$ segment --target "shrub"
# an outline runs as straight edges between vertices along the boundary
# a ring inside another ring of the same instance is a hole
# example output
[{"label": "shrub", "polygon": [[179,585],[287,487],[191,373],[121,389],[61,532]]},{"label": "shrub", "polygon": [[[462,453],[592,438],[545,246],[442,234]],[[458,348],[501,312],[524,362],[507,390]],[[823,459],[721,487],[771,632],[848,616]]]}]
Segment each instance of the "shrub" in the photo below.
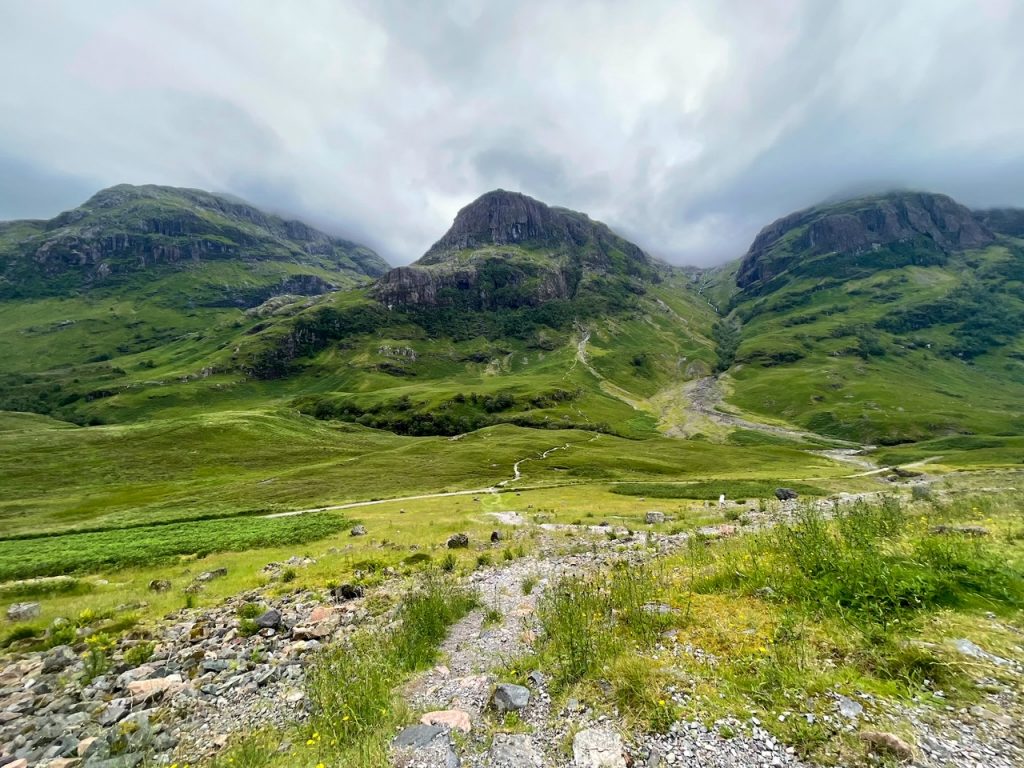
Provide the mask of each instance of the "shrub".
[{"label": "shrub", "polygon": [[153,655],[155,648],[155,644],[151,642],[141,642],[127,650],[124,655],[124,661],[131,667],[137,667],[147,662]]}]

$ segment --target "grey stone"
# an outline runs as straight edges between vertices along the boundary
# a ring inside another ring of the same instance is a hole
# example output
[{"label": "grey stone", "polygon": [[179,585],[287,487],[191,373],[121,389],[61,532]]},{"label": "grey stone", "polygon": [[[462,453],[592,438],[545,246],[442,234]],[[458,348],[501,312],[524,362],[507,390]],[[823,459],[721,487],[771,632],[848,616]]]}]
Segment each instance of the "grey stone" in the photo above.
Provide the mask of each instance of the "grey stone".
[{"label": "grey stone", "polygon": [[859,717],[863,714],[863,706],[857,702],[845,696],[839,695],[837,698],[837,707],[840,715],[848,719],[855,719]]},{"label": "grey stone", "polygon": [[78,657],[70,647],[66,645],[61,645],[53,648],[45,657],[42,669],[43,673],[52,673],[61,671],[75,664],[79,661]]},{"label": "grey stone", "polygon": [[531,736],[526,734],[505,734],[499,733],[494,736],[488,755],[487,765],[491,768],[540,768],[545,764],[543,757],[537,749]]},{"label": "grey stone", "polygon": [[97,719],[99,725],[106,728],[115,724],[126,717],[131,711],[131,698],[119,698],[111,701]]},{"label": "grey stone", "polygon": [[10,605],[7,610],[7,618],[12,621],[27,621],[39,617],[40,613],[40,604],[37,602],[22,602]]},{"label": "grey stone", "polygon": [[645,522],[648,524],[659,524],[665,522],[665,516],[663,512],[657,511],[648,511],[645,516]]},{"label": "grey stone", "polygon": [[623,743],[618,733],[606,728],[590,728],[578,732],[573,739],[573,765],[579,768],[626,768]]},{"label": "grey stone", "polygon": [[396,735],[392,743],[395,748],[419,748],[427,745],[440,735],[445,733],[444,728],[437,726],[431,726],[420,724],[408,726]]},{"label": "grey stone", "polygon": [[156,592],[164,592],[169,591],[172,587],[171,581],[164,579],[155,579],[150,581],[148,586],[149,590]]},{"label": "grey stone", "polygon": [[503,683],[497,686],[492,696],[491,703],[494,709],[500,714],[523,709],[528,705],[530,698],[530,691],[525,687],[519,685]]},{"label": "grey stone", "polygon": [[775,490],[774,494],[778,500],[783,501],[794,500],[798,498],[798,494],[792,489],[782,487]]},{"label": "grey stone", "polygon": [[280,627],[282,618],[280,612],[275,609],[270,609],[255,619],[256,626],[262,629],[276,629]]},{"label": "grey stone", "polygon": [[350,531],[350,535],[355,537],[360,536],[364,536],[368,533],[364,525],[354,525]]},{"label": "grey stone", "polygon": [[213,570],[201,573],[195,580],[197,582],[208,582],[218,578],[221,578],[227,576],[227,568],[219,568]]},{"label": "grey stone", "polygon": [[451,549],[461,548],[465,548],[469,546],[469,539],[467,534],[463,533],[457,533],[450,537],[447,542],[447,547]]}]

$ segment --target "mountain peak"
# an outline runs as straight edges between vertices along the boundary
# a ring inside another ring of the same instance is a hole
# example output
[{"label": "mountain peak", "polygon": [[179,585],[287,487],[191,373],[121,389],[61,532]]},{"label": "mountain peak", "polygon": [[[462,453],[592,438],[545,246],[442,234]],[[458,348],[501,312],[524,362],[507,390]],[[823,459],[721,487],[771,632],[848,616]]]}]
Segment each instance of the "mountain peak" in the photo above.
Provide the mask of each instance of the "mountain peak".
[{"label": "mountain peak", "polygon": [[761,230],[742,259],[736,282],[742,288],[765,283],[786,270],[808,259],[836,254],[850,255],[913,241],[932,252],[945,253],[986,246],[994,241],[994,235],[970,210],[946,195],[922,192],[902,191],[815,206],[783,217]]},{"label": "mountain peak", "polygon": [[[430,248],[418,263],[426,265],[440,263],[458,251],[489,246],[520,245],[553,249],[583,245],[596,237],[615,237],[609,229],[584,214],[547,205],[522,193],[496,189],[484,194],[460,210],[448,232]],[[641,249],[632,246],[639,254]]]}]

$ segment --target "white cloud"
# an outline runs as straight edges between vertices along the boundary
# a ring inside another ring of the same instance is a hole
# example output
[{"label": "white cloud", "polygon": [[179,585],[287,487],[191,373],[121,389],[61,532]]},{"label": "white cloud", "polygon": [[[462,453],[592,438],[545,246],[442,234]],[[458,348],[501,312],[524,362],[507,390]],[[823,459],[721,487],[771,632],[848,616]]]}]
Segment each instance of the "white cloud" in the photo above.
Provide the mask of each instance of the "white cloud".
[{"label": "white cloud", "polygon": [[1024,11],[1010,1],[911,0],[895,5],[880,0],[739,2],[551,3],[534,0],[513,4],[471,0],[416,4],[392,1],[275,3],[258,0],[51,1],[0,4],[0,155],[17,159],[0,183],[0,216],[25,214],[19,199],[51,202],[61,196],[28,188],[65,183],[68,207],[78,201],[83,184],[166,183],[232,191],[265,206],[284,209],[376,246],[395,264],[413,260],[441,235],[459,208],[490,187],[505,186],[603,218],[653,252],[678,261],[708,263],[739,255],[766,221],[840,190],[883,182],[943,190],[971,202],[1024,204],[1024,102],[1016,95],[1024,74]]}]

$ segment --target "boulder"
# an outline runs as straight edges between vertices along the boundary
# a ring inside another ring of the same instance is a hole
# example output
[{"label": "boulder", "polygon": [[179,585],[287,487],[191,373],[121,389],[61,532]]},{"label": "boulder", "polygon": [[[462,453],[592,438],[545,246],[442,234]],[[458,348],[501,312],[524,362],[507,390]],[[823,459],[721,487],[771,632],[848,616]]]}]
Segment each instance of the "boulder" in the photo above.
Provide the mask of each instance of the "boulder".
[{"label": "boulder", "polygon": [[573,739],[573,765],[579,768],[626,768],[623,743],[618,733],[606,728],[590,728],[578,732]]},{"label": "boulder", "polygon": [[331,589],[331,594],[333,599],[338,602],[348,601],[363,597],[364,593],[363,587],[347,583]]},{"label": "boulder", "polygon": [[40,613],[40,604],[37,602],[23,602],[21,603],[15,603],[9,606],[7,610],[7,618],[12,621],[28,621],[39,617]]},{"label": "boulder", "polygon": [[530,698],[530,691],[526,687],[514,684],[502,683],[496,687],[491,699],[491,706],[500,714],[522,710],[528,705]]},{"label": "boulder", "polygon": [[659,524],[665,522],[665,516],[663,512],[657,511],[648,511],[645,516],[645,522],[648,524]]},{"label": "boulder", "polygon": [[77,655],[68,645],[61,645],[55,647],[48,652],[44,660],[42,669],[43,673],[51,673],[61,671],[75,664],[80,660]]},{"label": "boulder", "polygon": [[447,547],[451,549],[461,548],[465,548],[469,546],[469,539],[467,534],[463,533],[457,533],[450,537],[447,542]]},{"label": "boulder", "polygon": [[201,573],[195,580],[197,582],[203,583],[227,576],[227,568],[222,567],[209,571]]},{"label": "boulder", "polygon": [[280,612],[275,609],[270,609],[255,619],[255,625],[261,629],[276,629],[280,627],[282,619]]},{"label": "boulder", "polygon": [[494,530],[490,535],[490,541],[493,543],[497,543],[503,540],[503,536],[502,532],[498,530]]},{"label": "boulder", "polygon": [[350,535],[354,537],[363,536],[367,535],[367,531],[364,525],[354,525],[350,531]]},{"label": "boulder", "polygon": [[436,738],[444,734],[444,729],[438,726],[430,725],[418,724],[408,726],[398,733],[393,740],[392,745],[397,748],[413,748],[424,747],[430,743]]},{"label": "boulder", "polygon": [[780,487],[775,490],[774,493],[775,497],[780,501],[786,501],[798,499],[798,494],[793,490],[788,488]]},{"label": "boulder", "polygon": [[171,581],[164,579],[155,579],[150,581],[148,587],[150,591],[159,592],[164,592],[169,591],[172,587]]}]

